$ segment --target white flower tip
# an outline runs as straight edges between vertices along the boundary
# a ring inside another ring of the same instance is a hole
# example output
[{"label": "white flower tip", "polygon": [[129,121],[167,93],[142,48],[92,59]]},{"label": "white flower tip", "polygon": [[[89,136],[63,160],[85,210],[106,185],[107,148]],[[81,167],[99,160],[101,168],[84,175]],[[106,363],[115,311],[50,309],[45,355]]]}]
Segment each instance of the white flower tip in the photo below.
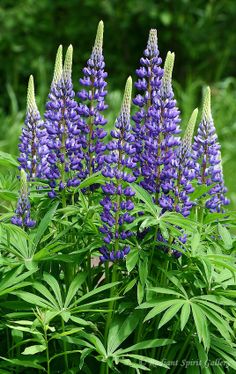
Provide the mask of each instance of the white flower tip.
[{"label": "white flower tip", "polygon": [[211,104],[211,90],[209,86],[208,86],[205,91],[203,102],[203,115],[202,113],[203,119],[204,119],[209,122],[212,121]]},{"label": "white flower tip", "polygon": [[30,112],[37,111],[37,106],[35,98],[34,81],[33,75],[30,75],[28,84],[27,97],[27,112]]},{"label": "white flower tip", "polygon": [[70,45],[67,50],[66,54],[65,59],[63,70],[64,78],[67,80],[71,78],[72,69],[73,51],[73,47],[74,46]]},{"label": "white flower tip", "polygon": [[100,55],[102,54],[103,42],[104,24],[102,20],[98,23],[98,24],[96,36],[94,45],[93,50],[94,53]]},{"label": "white flower tip", "polygon": [[63,57],[62,55],[63,49],[61,44],[58,48],[55,61],[54,74],[53,79],[53,83],[56,83],[61,79],[63,71],[63,63],[62,59]]},{"label": "white flower tip", "polygon": [[175,56],[174,52],[170,52],[170,50],[167,54],[164,65],[164,73],[162,81],[162,93],[164,96],[169,94],[172,90],[172,75],[175,58]]}]

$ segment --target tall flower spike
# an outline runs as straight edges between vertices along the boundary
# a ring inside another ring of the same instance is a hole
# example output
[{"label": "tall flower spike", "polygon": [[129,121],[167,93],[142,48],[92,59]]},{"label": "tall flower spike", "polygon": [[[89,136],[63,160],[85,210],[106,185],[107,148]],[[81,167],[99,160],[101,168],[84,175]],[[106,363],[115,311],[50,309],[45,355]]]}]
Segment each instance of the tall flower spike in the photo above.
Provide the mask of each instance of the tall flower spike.
[{"label": "tall flower spike", "polygon": [[227,190],[224,184],[224,181],[222,168],[220,147],[213,120],[211,110],[211,92],[208,86],[204,95],[203,106],[202,119],[199,126],[197,134],[194,139],[193,148],[193,159],[197,164],[197,177],[199,184],[205,184],[212,187],[209,192],[210,197],[206,202],[206,207],[213,212],[219,212],[222,210],[222,206],[229,204],[229,200],[224,196]]},{"label": "tall flower spike", "polygon": [[168,175],[170,179],[169,185],[168,198],[169,205],[167,210],[179,212],[184,216],[188,216],[190,214],[190,210],[192,206],[192,202],[190,201],[189,194],[193,192],[193,187],[191,182],[196,175],[196,166],[194,162],[191,157],[191,151],[192,139],[197,116],[198,112],[198,109],[195,109],[192,114],[190,118],[184,135],[180,146],[175,150],[174,155],[168,165]]},{"label": "tall flower spike", "polygon": [[31,228],[35,226],[36,222],[31,219],[30,214],[30,208],[29,195],[27,181],[27,176],[24,170],[25,169],[21,169],[20,186],[20,195],[17,203],[17,207],[15,211],[15,216],[12,217],[11,222],[16,225],[22,227],[26,227]]},{"label": "tall flower spike", "polygon": [[62,47],[60,46],[57,52],[54,73],[45,113],[45,124],[48,136],[48,149],[46,170],[45,173],[50,182],[52,190],[48,193],[51,198],[56,196],[55,188],[57,187],[61,190],[68,186],[74,186],[79,184],[79,179],[77,174],[82,168],[81,160],[83,157],[80,138],[81,132],[79,128],[79,116],[77,110],[77,104],[74,98],[75,94],[73,90],[73,86],[71,77],[73,49],[71,45],[67,49],[64,66],[62,64]]},{"label": "tall flower spike", "polygon": [[104,71],[105,65],[103,54],[103,21],[100,21],[98,25],[97,33],[94,46],[90,57],[87,62],[87,66],[83,70],[84,77],[80,79],[80,84],[84,87],[76,94],[83,103],[79,103],[78,111],[82,118],[80,122],[80,127],[83,132],[83,136],[81,139],[84,151],[85,161],[84,170],[80,174],[81,179],[97,171],[101,170],[104,158],[104,153],[106,146],[102,140],[107,134],[103,127],[107,122],[102,113],[108,107],[105,102],[105,98],[107,94],[105,88],[107,84],[105,80],[108,74]]},{"label": "tall flower spike", "polygon": [[29,179],[40,176],[40,170],[39,159],[41,158],[43,151],[43,139],[45,135],[45,131],[37,105],[35,100],[34,81],[32,74],[29,79],[27,94],[27,103],[26,112],[25,125],[22,130],[22,133],[19,140],[20,140],[19,147],[20,152],[20,156],[18,160],[20,164],[20,168],[24,169]]},{"label": "tall flower spike", "polygon": [[126,84],[123,101],[120,113],[115,124],[115,130],[111,131],[112,140],[108,143],[107,148],[110,152],[104,157],[105,165],[102,173],[107,179],[106,184],[102,186],[104,197],[100,202],[103,208],[101,219],[104,225],[99,229],[103,235],[104,245],[100,249],[101,254],[100,259],[102,262],[107,261],[113,261],[123,259],[126,254],[130,251],[130,247],[126,245],[125,240],[132,235],[131,231],[126,228],[127,224],[132,222],[134,218],[130,214],[134,206],[132,199],[134,193],[130,186],[124,187],[123,182],[133,182],[135,178],[132,171],[136,165],[134,161],[135,149],[133,145],[134,141],[134,137],[131,133],[130,116],[131,94],[132,88],[132,79],[129,77]]}]

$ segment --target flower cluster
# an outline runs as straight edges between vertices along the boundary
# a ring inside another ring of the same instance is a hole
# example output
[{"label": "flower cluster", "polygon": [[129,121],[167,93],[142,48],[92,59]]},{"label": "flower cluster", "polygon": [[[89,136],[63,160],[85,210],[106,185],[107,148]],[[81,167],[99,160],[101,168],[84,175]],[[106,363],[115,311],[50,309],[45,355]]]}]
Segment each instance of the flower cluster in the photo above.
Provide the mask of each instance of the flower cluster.
[{"label": "flower cluster", "polygon": [[20,182],[21,180],[20,195],[17,203],[17,207],[15,211],[15,216],[11,217],[11,222],[16,225],[22,227],[31,228],[35,226],[36,222],[36,221],[32,220],[30,216],[30,205],[28,189],[27,182],[27,176],[24,170],[25,169],[21,169],[21,175]]},{"label": "flower cluster", "polygon": [[27,97],[27,108],[26,112],[25,125],[22,129],[22,133],[20,137],[20,141],[19,145],[20,155],[18,159],[20,164],[20,168],[24,169],[29,180],[36,177],[41,177],[41,167],[40,160],[44,150],[44,144],[43,140],[46,134],[43,122],[40,115],[35,99],[34,84],[33,76],[31,75],[29,79]]},{"label": "flower cluster", "polygon": [[101,170],[103,161],[104,152],[106,148],[103,140],[108,133],[104,130],[104,126],[107,122],[102,113],[108,106],[105,102],[105,98],[107,94],[106,88],[107,82],[106,84],[107,73],[104,71],[105,65],[103,54],[103,22],[100,20],[98,27],[94,46],[90,57],[87,62],[87,66],[83,70],[84,77],[80,79],[80,83],[84,88],[77,93],[78,98],[83,102],[78,105],[78,112],[81,117],[80,126],[84,135],[81,138],[84,154],[85,164],[80,176],[82,178]]},{"label": "flower cluster", "polygon": [[115,123],[115,129],[111,131],[112,140],[108,143],[107,148],[110,152],[104,158],[105,164],[102,173],[109,180],[102,187],[104,197],[100,202],[103,208],[101,219],[104,225],[99,229],[104,235],[104,241],[105,245],[100,249],[101,254],[100,259],[103,262],[107,260],[113,261],[121,259],[130,252],[130,247],[124,244],[125,239],[129,238],[132,234],[125,226],[133,221],[134,217],[130,213],[134,207],[132,199],[134,192],[128,184],[124,189],[122,181],[129,183],[133,183],[136,179],[131,170],[137,165],[134,159],[135,149],[134,144],[134,137],[131,133],[130,116],[130,110],[132,86],[132,79],[129,77],[126,84],[123,101],[120,114]]},{"label": "flower cluster", "polygon": [[180,212],[183,216],[187,216],[190,214],[190,210],[193,204],[190,199],[190,195],[194,190],[191,181],[195,178],[196,174],[196,166],[191,156],[191,147],[193,134],[196,121],[198,113],[198,109],[195,109],[192,114],[190,118],[184,135],[180,145],[175,151],[166,171],[166,175],[169,179],[168,195],[168,210],[173,211]]},{"label": "flower cluster", "polygon": [[[152,195],[153,203],[160,205],[162,212],[173,211],[180,213],[185,217],[189,215],[193,204],[191,200],[194,178],[199,184],[208,186],[206,194],[206,208],[212,211],[220,212],[223,206],[228,204],[229,200],[225,197],[226,189],[223,178],[220,149],[211,113],[210,100],[210,89],[208,88],[204,99],[202,119],[192,147],[192,141],[198,110],[194,110],[190,119],[184,136],[180,140],[180,112],[177,106],[172,86],[172,76],[175,54],[169,51],[162,69],[162,61],[159,55],[156,30],[151,29],[144,55],[140,60],[141,67],[135,71],[139,79],[134,83],[138,93],[133,101],[136,107],[132,126],[130,120],[132,80],[128,78],[125,89],[121,111],[108,137],[105,129],[106,121],[102,113],[107,107],[105,100],[107,94],[105,64],[103,54],[103,22],[100,21],[98,28],[94,46],[79,83],[84,87],[75,95],[72,80],[72,45],[68,48],[63,66],[62,45],[57,52],[54,74],[44,116],[46,120],[42,121],[35,101],[33,79],[31,75],[29,82],[26,119],[20,140],[20,166],[22,170],[22,188],[16,211],[16,216],[12,218],[12,222],[20,226],[31,227],[36,223],[30,219],[30,206],[25,174],[29,180],[37,178],[46,180],[51,187],[49,198],[57,197],[57,191],[64,191],[78,186],[82,180],[96,172],[100,171],[106,181],[101,185],[102,197],[100,204],[102,206],[100,230],[104,244],[100,249],[102,262],[122,259],[131,251],[127,241],[133,234],[129,227],[134,219],[132,212],[134,205],[134,192],[130,184],[136,181]],[[183,244],[187,240],[183,233],[182,238],[174,238],[173,243],[177,240]],[[179,257],[181,252],[169,250],[175,257]],[[66,204],[66,194],[62,192],[62,202]],[[159,241],[165,242],[160,231]]]},{"label": "flower cluster", "polygon": [[135,122],[134,131],[136,138],[138,169],[136,176],[141,175],[142,179],[140,183],[143,188],[156,195],[156,200],[164,209],[168,208],[170,204],[169,197],[166,195],[169,190],[170,180],[168,171],[170,162],[173,157],[175,148],[180,144],[180,140],[176,135],[180,133],[179,122],[179,110],[177,109],[172,88],[171,81],[174,59],[174,54],[168,52],[164,67],[164,75],[163,70],[160,66],[161,62],[157,44],[157,34],[156,30],[151,30],[146,50],[144,52],[145,57],[140,60],[142,67],[136,71],[139,79],[135,86],[141,91],[145,91],[143,95],[138,94],[134,100],[134,104],[138,105],[141,109],[135,114],[133,118]]},{"label": "flower cluster", "polygon": [[220,145],[217,136],[211,112],[211,97],[210,88],[208,87],[205,94],[203,106],[203,111],[201,123],[200,123],[197,134],[194,139],[192,157],[197,165],[197,174],[196,176],[199,184],[213,187],[208,191],[210,197],[206,202],[206,207],[214,212],[220,212],[223,205],[229,205],[229,200],[224,196],[227,191],[224,182],[221,161]]},{"label": "flower cluster", "polygon": [[75,94],[73,90],[73,86],[71,76],[73,49],[70,45],[66,54],[64,66],[62,66],[62,47],[60,46],[57,53],[54,75],[45,112],[45,125],[47,132],[47,142],[48,152],[46,156],[45,168],[44,172],[46,177],[50,182],[50,186],[52,189],[49,193],[49,197],[55,197],[56,193],[54,188],[58,185],[61,190],[67,187],[79,185],[79,180],[75,171],[80,171],[82,167],[81,161],[83,157],[83,153],[81,147],[81,139],[80,141],[81,130],[79,124],[79,119],[77,102],[74,99]]}]

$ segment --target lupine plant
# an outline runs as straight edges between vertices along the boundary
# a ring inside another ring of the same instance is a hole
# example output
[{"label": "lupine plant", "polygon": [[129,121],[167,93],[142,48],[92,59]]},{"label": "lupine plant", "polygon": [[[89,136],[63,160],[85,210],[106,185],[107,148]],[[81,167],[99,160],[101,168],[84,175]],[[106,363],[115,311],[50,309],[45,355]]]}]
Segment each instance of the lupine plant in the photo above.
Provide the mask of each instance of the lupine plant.
[{"label": "lupine plant", "polygon": [[30,76],[27,97],[26,118],[19,141],[19,160],[8,154],[0,152],[1,165],[0,268],[0,333],[1,337],[0,358],[0,370],[1,374],[22,373],[98,373],[102,374],[115,373],[140,374],[145,372],[178,374],[187,373],[222,374],[236,372],[236,344],[235,337],[236,315],[236,275],[234,230],[236,214],[226,208],[229,203],[224,182],[222,160],[211,110],[211,92],[209,87],[205,88],[201,118],[198,120],[198,109],[194,109],[187,124],[183,123],[174,94],[172,76],[175,54],[169,51],[163,65],[159,52],[156,30],[152,29],[140,63],[141,67],[136,70],[137,79],[133,86],[131,76],[126,81],[122,105],[113,125],[106,119],[107,76],[103,54],[103,22],[100,21],[91,55],[79,79],[81,87],[75,95],[72,78],[72,61],[73,47],[69,46],[63,60],[63,46],[58,47],[53,77],[44,113],[40,114],[36,104],[33,76]]}]

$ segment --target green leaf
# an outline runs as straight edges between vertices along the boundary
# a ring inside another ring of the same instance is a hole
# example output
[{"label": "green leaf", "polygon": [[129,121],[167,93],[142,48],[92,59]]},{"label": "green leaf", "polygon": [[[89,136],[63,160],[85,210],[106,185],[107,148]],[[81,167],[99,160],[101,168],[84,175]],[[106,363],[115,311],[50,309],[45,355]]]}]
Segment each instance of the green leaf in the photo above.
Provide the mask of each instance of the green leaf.
[{"label": "green leaf", "polygon": [[98,337],[93,334],[88,334],[84,332],[81,332],[81,336],[84,338],[85,338],[91,343],[92,343],[98,353],[102,355],[104,357],[108,356],[107,355],[106,351],[104,346]]},{"label": "green leaf", "polygon": [[35,248],[36,248],[40,241],[42,237],[49,225],[55,213],[58,206],[59,202],[56,202],[48,211],[40,222],[39,226],[38,226],[36,234],[34,238],[34,244]]},{"label": "green leaf", "polygon": [[46,348],[44,345],[32,345],[32,346],[25,348],[25,350],[21,353],[24,355],[33,355],[43,351],[47,349]]},{"label": "green leaf", "polygon": [[28,368],[32,368],[39,369],[45,371],[46,371],[43,366],[39,365],[36,361],[30,360],[13,359],[9,359],[0,356],[1,359],[6,361],[10,364],[14,366],[14,367],[21,366]]},{"label": "green leaf", "polygon": [[137,296],[138,304],[140,305],[142,303],[144,296],[144,286],[139,282],[138,281],[137,288]]},{"label": "green leaf", "polygon": [[14,294],[22,299],[27,302],[31,304],[36,305],[43,308],[48,309],[52,309],[52,306],[50,302],[32,293],[24,291],[17,291],[12,293]]},{"label": "green leaf", "polygon": [[124,295],[128,292],[134,287],[137,282],[137,279],[135,278],[133,279],[127,284],[123,293]]},{"label": "green leaf", "polygon": [[142,362],[142,361],[148,363],[153,366],[157,366],[162,367],[169,369],[169,367],[162,362],[152,358],[146,356],[135,354],[127,354],[126,356],[130,358],[133,358],[138,360]]},{"label": "green leaf", "polygon": [[116,354],[123,354],[128,353],[132,351],[138,350],[147,349],[165,346],[171,344],[172,344],[175,342],[171,339],[152,339],[144,341],[143,341],[133,345],[129,347],[124,349],[120,349],[116,351]]},{"label": "green leaf", "polygon": [[182,306],[183,305],[183,301],[176,300],[174,304],[165,312],[159,323],[159,325],[158,327],[160,328],[172,319],[178,312]]},{"label": "green leaf", "polygon": [[18,167],[19,165],[19,164],[15,158],[11,155],[7,153],[0,151],[0,165],[7,166],[11,166]]},{"label": "green leaf", "polygon": [[183,306],[181,310],[180,318],[181,324],[181,331],[183,331],[185,326],[189,319],[191,308],[190,309],[190,304],[189,302],[185,302],[183,305]]},{"label": "green leaf", "polygon": [[221,237],[224,243],[224,248],[228,250],[232,248],[233,242],[230,232],[228,231],[226,227],[222,226],[219,222],[218,225],[218,230]]},{"label": "green leaf", "polygon": [[137,248],[133,248],[135,249],[132,249],[132,251],[130,251],[126,258],[126,267],[128,272],[131,272],[134,268],[136,265],[138,261],[139,255],[139,250]]},{"label": "green leaf", "polygon": [[79,273],[74,279],[70,285],[67,293],[66,298],[64,305],[64,308],[68,308],[70,304],[76,293],[81,286],[85,280],[87,275],[86,273]]},{"label": "green leaf", "polygon": [[191,305],[194,321],[198,336],[199,340],[199,342],[203,341],[204,346],[207,350],[209,347],[210,343],[209,339],[209,334],[207,322],[206,317],[201,308],[197,305],[192,303]]},{"label": "green leaf", "polygon": [[94,295],[104,291],[113,287],[117,286],[120,282],[112,282],[114,283],[109,283],[99,287],[89,292],[88,292],[73,303],[72,306],[74,306],[78,304],[82,304],[82,301],[86,300]]},{"label": "green leaf", "polygon": [[120,363],[126,366],[136,369],[140,369],[146,371],[150,371],[150,369],[145,366],[141,364],[139,364],[130,360],[131,359],[119,359],[119,363]]},{"label": "green leaf", "polygon": [[63,308],[63,304],[61,292],[60,287],[56,279],[51,275],[47,273],[44,273],[43,276],[43,278],[51,288],[53,291],[55,295],[58,305],[62,308]]},{"label": "green leaf", "polygon": [[140,316],[140,311],[135,311],[129,315],[125,320],[122,318],[118,318],[118,317],[113,320],[109,329],[108,336],[108,353],[111,354],[121,345],[134,330],[137,326],[139,322]]},{"label": "green leaf", "polygon": [[148,210],[148,211],[158,219],[159,219],[159,215],[161,211],[161,209],[157,207],[154,203],[152,199],[152,197],[148,192],[138,185],[134,183],[129,186],[135,191],[136,197],[145,203]]},{"label": "green leaf", "polygon": [[141,284],[144,286],[146,283],[148,275],[148,257],[146,256],[144,257],[143,258],[139,260],[139,276]]},{"label": "green leaf", "polygon": [[98,172],[88,177],[80,183],[79,187],[76,189],[81,189],[86,188],[93,184],[100,184],[104,183],[105,179],[106,178],[101,175],[101,172]]},{"label": "green leaf", "polygon": [[151,287],[153,288],[148,288],[148,291],[151,291],[156,293],[165,294],[169,294],[178,296],[182,298],[183,296],[182,294],[173,290],[169,288],[167,289],[168,288],[158,287]]},{"label": "green leaf", "polygon": [[[170,307],[174,304],[175,304],[176,299],[170,299],[172,300],[168,300],[160,302],[156,301],[157,306],[154,307],[147,315],[144,320],[144,322],[155,317],[155,316],[159,314],[165,310]],[[142,303],[141,306],[139,307],[142,307]]]}]

